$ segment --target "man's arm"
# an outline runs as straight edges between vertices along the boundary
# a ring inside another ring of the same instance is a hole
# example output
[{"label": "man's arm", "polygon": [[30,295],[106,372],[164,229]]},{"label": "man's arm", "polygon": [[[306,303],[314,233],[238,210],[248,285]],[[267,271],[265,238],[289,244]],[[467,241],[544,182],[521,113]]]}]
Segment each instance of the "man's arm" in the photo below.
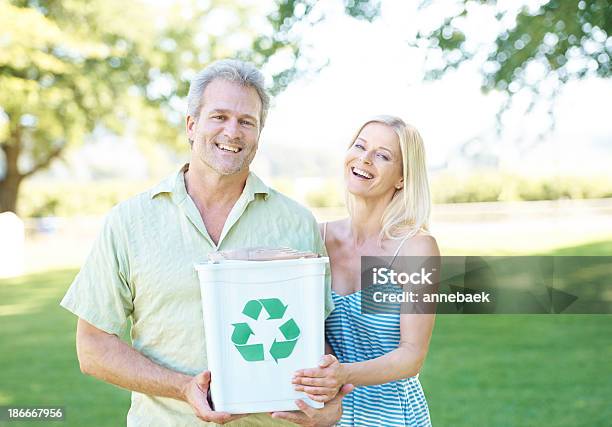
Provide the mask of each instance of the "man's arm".
[{"label": "man's arm", "polygon": [[222,424],[241,417],[233,416],[228,413],[213,411],[208,403],[207,396],[210,380],[210,372],[206,371],[194,377],[177,372],[161,366],[153,362],[133,348],[122,341],[115,335],[104,332],[84,320],[79,318],[77,326],[77,353],[81,371],[86,374],[126,389],[145,394],[171,398],[184,401],[192,407],[197,417],[203,420]]},{"label": "man's arm", "polygon": [[185,389],[193,377],[176,372],[158,365],[121,340],[115,335],[104,332],[84,320],[79,318],[77,326],[77,353],[81,371],[85,374],[90,375],[123,388],[146,394],[172,398],[179,400],[184,400]]}]

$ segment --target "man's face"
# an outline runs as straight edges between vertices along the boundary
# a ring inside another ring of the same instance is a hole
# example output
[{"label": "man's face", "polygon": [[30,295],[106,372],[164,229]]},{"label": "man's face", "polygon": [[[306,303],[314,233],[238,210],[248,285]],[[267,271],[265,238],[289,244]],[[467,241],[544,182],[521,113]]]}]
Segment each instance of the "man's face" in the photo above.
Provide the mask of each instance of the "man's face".
[{"label": "man's face", "polygon": [[187,132],[189,139],[193,141],[192,152],[192,161],[200,161],[221,175],[232,175],[247,169],[254,157],[257,149],[260,130],[260,123],[261,101],[255,89],[221,79],[217,79],[209,83],[203,94],[203,102],[198,118],[187,116]]}]

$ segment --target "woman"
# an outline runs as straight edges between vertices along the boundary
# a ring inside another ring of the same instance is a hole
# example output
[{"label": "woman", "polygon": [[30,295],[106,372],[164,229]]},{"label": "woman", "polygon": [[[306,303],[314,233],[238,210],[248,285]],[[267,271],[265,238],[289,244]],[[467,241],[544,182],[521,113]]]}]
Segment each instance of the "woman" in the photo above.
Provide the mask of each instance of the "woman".
[{"label": "woman", "polygon": [[428,233],[430,198],[423,143],[418,131],[398,118],[389,116],[378,116],[364,123],[357,133],[346,154],[344,168],[349,218],[321,225],[321,229],[331,263],[333,299],[336,307],[326,321],[326,338],[339,362],[330,357],[317,368],[298,371],[294,380],[295,388],[320,401],[328,401],[341,384],[353,384],[357,388],[343,399],[341,426],[431,426],[427,404],[417,375],[426,356],[435,318],[434,314],[385,314],[361,314],[361,256],[393,256],[392,265],[397,256],[438,257],[439,253],[435,239]]}]

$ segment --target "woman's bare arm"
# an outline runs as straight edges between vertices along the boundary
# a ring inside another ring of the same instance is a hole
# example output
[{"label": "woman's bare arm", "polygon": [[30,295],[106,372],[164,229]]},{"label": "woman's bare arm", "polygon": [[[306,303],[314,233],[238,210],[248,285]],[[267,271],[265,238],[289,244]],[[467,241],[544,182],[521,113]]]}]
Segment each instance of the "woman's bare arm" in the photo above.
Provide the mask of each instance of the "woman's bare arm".
[{"label": "woman's bare arm", "polygon": [[[383,384],[416,375],[420,370],[427,354],[435,320],[435,313],[430,314],[401,314],[400,323],[400,343],[396,349],[384,355],[377,358],[361,362],[339,364],[339,367],[332,369],[315,368],[298,371],[296,383],[302,385],[297,389],[313,395],[326,394],[328,388],[335,388],[342,384],[349,383],[357,386]],[[439,251],[435,239],[429,236],[418,236],[399,253],[404,256],[433,257],[439,257]]]}]

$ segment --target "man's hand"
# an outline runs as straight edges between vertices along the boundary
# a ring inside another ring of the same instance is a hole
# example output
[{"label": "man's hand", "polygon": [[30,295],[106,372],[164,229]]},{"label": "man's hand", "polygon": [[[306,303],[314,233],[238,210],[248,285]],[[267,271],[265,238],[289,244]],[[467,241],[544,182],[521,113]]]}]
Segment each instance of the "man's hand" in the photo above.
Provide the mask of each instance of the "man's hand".
[{"label": "man's hand", "polygon": [[318,368],[304,369],[295,372],[292,382],[296,391],[300,391],[305,392],[310,399],[320,402],[328,402],[334,398],[342,385],[346,382],[346,380],[342,366],[334,355],[327,354],[323,356]]},{"label": "man's hand", "polygon": [[226,412],[219,412],[212,410],[207,398],[211,376],[210,371],[205,371],[193,377],[184,390],[184,400],[191,405],[197,417],[203,421],[212,422],[219,424],[223,424],[246,416],[248,414],[237,415],[233,415]]},{"label": "man's hand", "polygon": [[299,425],[313,427],[325,427],[332,426],[338,422],[342,415],[342,398],[353,390],[354,387],[350,384],[345,384],[340,390],[336,397],[325,404],[324,408],[320,409],[314,409],[301,400],[296,401],[297,406],[300,408],[301,412],[296,411],[292,412],[275,412],[271,414],[273,418],[282,419]]}]

